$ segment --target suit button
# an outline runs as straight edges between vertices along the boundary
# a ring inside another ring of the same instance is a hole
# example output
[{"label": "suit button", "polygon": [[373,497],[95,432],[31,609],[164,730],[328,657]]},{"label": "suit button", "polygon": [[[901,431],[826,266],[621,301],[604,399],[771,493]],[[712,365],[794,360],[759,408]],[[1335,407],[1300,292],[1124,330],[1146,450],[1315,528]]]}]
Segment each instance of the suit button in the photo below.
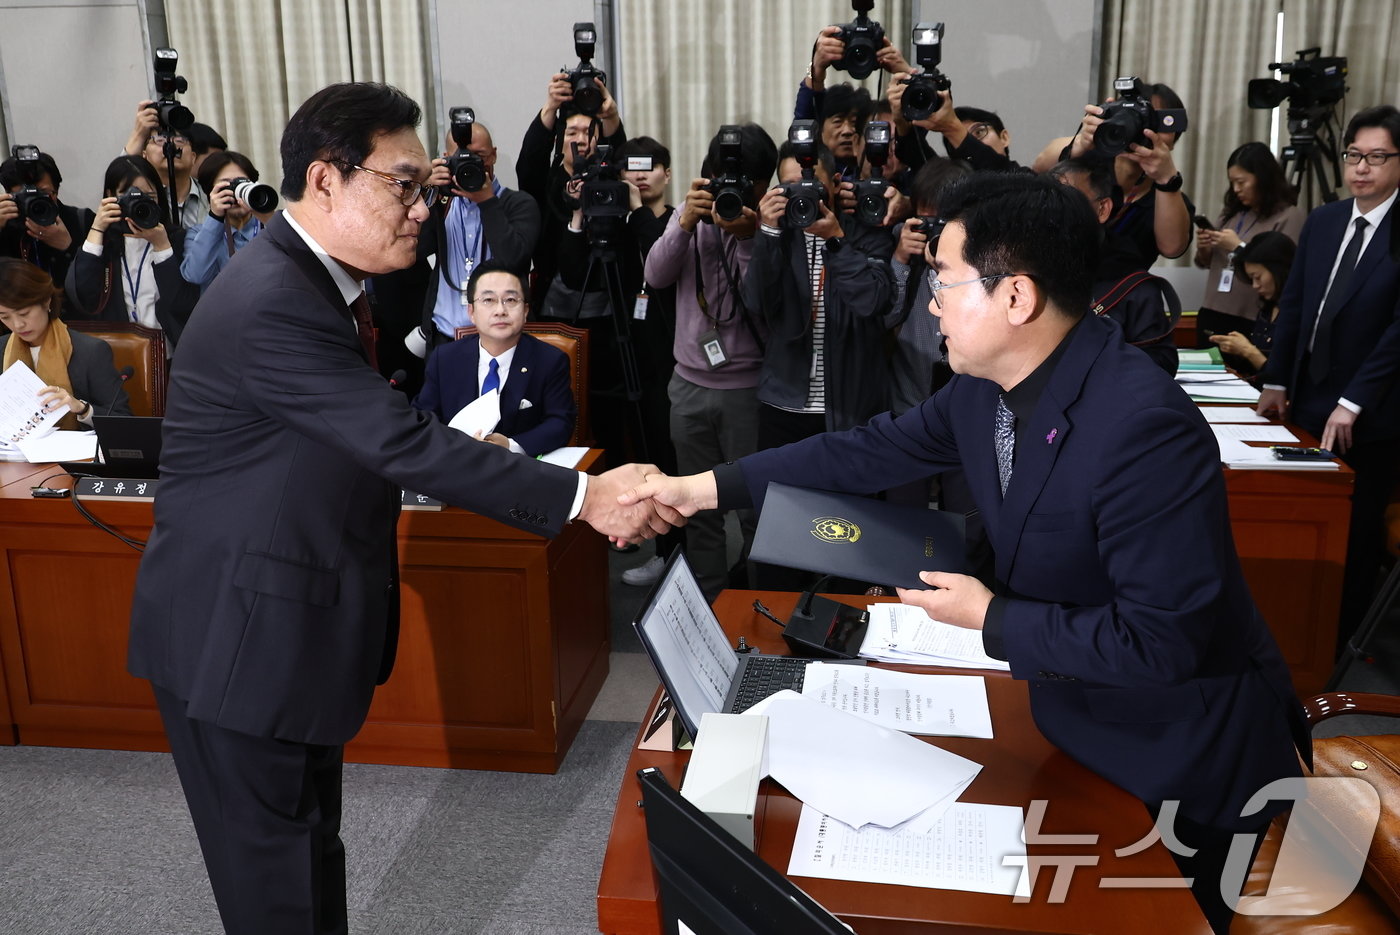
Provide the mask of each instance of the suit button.
[{"label": "suit button", "polygon": [[520,511],[516,509],[511,509],[508,514],[511,518],[520,519]]}]

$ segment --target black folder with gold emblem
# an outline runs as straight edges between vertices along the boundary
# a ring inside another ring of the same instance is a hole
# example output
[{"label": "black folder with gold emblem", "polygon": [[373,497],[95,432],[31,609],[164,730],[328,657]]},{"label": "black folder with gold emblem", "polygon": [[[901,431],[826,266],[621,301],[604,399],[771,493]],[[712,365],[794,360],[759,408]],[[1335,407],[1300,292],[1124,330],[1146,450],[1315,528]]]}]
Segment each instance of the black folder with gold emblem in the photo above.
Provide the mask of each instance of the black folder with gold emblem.
[{"label": "black folder with gold emblem", "polygon": [[965,520],[962,514],[887,503],[861,496],[800,488],[774,482],[769,484],[750,554],[752,560],[847,578],[872,584],[910,588],[928,588],[919,578],[920,571],[965,572]]}]

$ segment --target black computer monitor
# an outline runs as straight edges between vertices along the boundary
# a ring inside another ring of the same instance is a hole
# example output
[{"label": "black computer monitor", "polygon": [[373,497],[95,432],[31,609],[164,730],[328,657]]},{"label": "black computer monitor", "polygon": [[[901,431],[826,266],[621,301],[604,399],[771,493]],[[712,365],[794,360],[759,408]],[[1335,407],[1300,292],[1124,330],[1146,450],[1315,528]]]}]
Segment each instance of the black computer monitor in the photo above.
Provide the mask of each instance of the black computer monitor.
[{"label": "black computer monitor", "polygon": [[851,935],[851,930],[783,875],[762,860],[672,788],[659,770],[648,767],[637,772],[642,788],[649,849],[659,882],[665,933],[674,935],[687,930],[699,935]]}]

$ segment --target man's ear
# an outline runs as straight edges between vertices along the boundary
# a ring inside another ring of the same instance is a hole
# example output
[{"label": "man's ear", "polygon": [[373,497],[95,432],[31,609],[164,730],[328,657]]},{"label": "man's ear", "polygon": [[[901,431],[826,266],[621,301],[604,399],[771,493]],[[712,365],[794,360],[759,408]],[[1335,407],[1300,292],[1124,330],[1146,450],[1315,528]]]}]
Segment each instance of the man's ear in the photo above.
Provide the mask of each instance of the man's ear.
[{"label": "man's ear", "polygon": [[328,162],[318,160],[312,162],[307,171],[305,189],[301,201],[313,206],[318,210],[330,212],[335,191],[339,188],[342,181],[338,170]]},{"label": "man's ear", "polygon": [[1025,325],[1036,319],[1044,307],[1044,295],[1034,281],[1028,275],[1017,275],[1007,278],[1006,299],[1008,303],[1008,322],[1014,326]]}]

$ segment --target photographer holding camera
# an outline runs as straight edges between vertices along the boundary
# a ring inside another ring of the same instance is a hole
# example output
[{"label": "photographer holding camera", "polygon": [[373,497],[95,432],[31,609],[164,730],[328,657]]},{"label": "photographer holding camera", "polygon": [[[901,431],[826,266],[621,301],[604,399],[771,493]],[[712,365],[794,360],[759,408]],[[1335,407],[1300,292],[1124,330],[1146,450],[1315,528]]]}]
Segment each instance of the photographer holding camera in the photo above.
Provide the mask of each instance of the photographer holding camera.
[{"label": "photographer holding camera", "polygon": [[527,193],[504,187],[494,173],[498,153],[488,128],[477,120],[471,107],[454,107],[449,111],[450,125],[443,157],[434,160],[429,183],[450,197],[438,198],[430,207],[430,217],[420,230],[418,270],[426,258],[435,257],[427,280],[418,327],[409,333],[406,343],[416,356],[423,357],[435,347],[455,340],[456,328],[473,325],[465,290],[474,268],[490,258],[517,272],[527,284],[531,258],[539,239],[541,224],[539,205]]},{"label": "photographer holding camera", "polygon": [[1087,104],[1079,129],[1058,157],[1111,161],[1117,182],[1123,193],[1122,204],[1107,223],[1104,251],[1105,274],[1118,275],[1150,268],[1160,257],[1177,258],[1193,244],[1191,217],[1196,211],[1182,190],[1182,178],[1171,156],[1179,134],[1186,129],[1185,108],[1179,96],[1166,84],[1147,84],[1136,78],[1126,77],[1114,81],[1115,95],[1102,105]]},{"label": "photographer holding camera", "polygon": [[[673,350],[675,367],[666,390],[670,405],[669,429],[679,471],[688,472],[755,452],[758,445],[757,394],[766,328],[758,310],[745,305],[740,289],[755,241],[758,202],[777,169],[777,147],[762,126],[753,123],[724,126],[711,140],[701,170],[705,177],[692,180],[681,207],[669,217],[664,232],[646,255],[645,278],[649,289],[674,289],[675,324]],[[702,516],[684,528],[687,556],[707,598],[711,600],[725,587],[746,584],[741,575],[730,581],[723,513]],[[747,554],[757,520],[751,510],[738,512],[743,555]]]},{"label": "photographer holding camera", "polygon": [[201,187],[210,192],[210,213],[200,225],[187,233],[183,260],[180,269],[183,278],[204,290],[223,269],[236,252],[251,242],[271,219],[278,204],[278,194],[270,185],[258,184],[259,173],[247,157],[234,151],[218,151],[206,157],[196,178]]},{"label": "photographer holding camera", "polygon": [[[531,307],[542,317],[571,321],[579,307],[580,296],[556,281],[559,242],[564,235],[578,202],[564,190],[582,163],[590,159],[599,143],[617,147],[627,140],[615,101],[597,71],[579,74],[591,58],[593,37],[590,24],[575,24],[575,45],[581,59],[579,70],[558,72],[550,78],[545,102],[525,133],[515,168],[520,189],[534,197],[542,216],[541,233],[533,255],[534,281]],[[605,315],[608,309],[593,296],[585,300],[580,318]],[[581,100],[575,100],[575,87],[584,92]]]},{"label": "photographer holding camera", "polygon": [[129,156],[142,158],[155,169],[160,185],[168,194],[170,190],[169,163],[166,154],[167,143],[173,149],[174,159],[176,201],[172,216],[178,219],[180,228],[193,230],[209,215],[209,196],[192,177],[197,154],[184,131],[161,126],[159,105],[155,101],[143,100],[137,107],[133,130],[125,147],[125,153]]},{"label": "photographer holding camera", "polygon": [[62,177],[52,156],[32,146],[15,146],[10,158],[0,164],[0,183],[4,193],[0,195],[0,255],[25,260],[48,272],[55,283],[63,283],[90,221],[91,211],[63,204],[58,198]]},{"label": "photographer holding camera", "polygon": [[165,331],[169,356],[199,296],[199,290],[179,275],[186,231],[171,223],[164,190],[153,167],[140,156],[120,156],[109,165],[104,175],[104,195],[86,238],[69,269],[66,285],[71,317],[135,323]]}]

